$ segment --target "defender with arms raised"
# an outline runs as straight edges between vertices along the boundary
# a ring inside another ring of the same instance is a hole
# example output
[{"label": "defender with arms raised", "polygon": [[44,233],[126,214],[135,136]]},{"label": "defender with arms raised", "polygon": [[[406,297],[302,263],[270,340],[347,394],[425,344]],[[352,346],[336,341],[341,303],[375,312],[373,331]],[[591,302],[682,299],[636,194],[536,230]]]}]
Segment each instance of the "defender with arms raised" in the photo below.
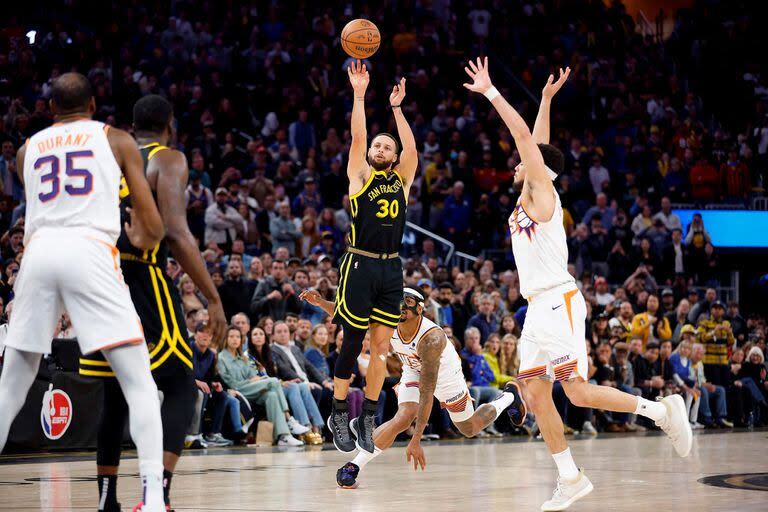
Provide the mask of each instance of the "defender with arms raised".
[{"label": "defender with arms raised", "polygon": [[488,60],[479,58],[464,69],[473,81],[463,85],[466,89],[486,95],[511,132],[521,157],[514,179],[514,188],[521,194],[509,220],[512,246],[519,273],[521,294],[527,298],[529,305],[520,343],[521,360],[518,378],[524,381],[527,401],[535,415],[543,437],[557,465],[559,472],[558,483],[551,499],[542,505],[541,510],[552,511],[563,510],[593,490],[592,482],[575,466],[563,434],[563,424],[552,400],[553,380],[559,380],[570,400],[577,406],[639,414],[651,419],[668,434],[677,453],[684,457],[690,453],[692,438],[683,400],[679,395],[672,395],[659,402],[652,402],[609,387],[592,385],[587,382],[587,357],[585,343],[586,304],[567,268],[568,253],[560,199],[552,183],[563,169],[564,156],[557,148],[548,144],[549,130],[548,112],[551,98],[567,79],[568,69],[555,84],[551,75],[544,92],[544,98],[533,135],[522,118],[492,85],[488,70]]}]

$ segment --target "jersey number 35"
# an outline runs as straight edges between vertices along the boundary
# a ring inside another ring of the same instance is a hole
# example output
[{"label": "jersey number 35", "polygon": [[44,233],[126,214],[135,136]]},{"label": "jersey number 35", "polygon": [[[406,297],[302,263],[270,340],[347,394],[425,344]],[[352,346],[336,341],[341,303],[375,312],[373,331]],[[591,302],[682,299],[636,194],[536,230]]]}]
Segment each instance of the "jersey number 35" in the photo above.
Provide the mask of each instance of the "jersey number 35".
[{"label": "jersey number 35", "polygon": [[[93,176],[89,170],[75,167],[75,160],[79,158],[93,158],[93,153],[89,150],[69,152],[65,154],[65,179],[64,191],[71,196],[80,196],[87,195],[93,190]],[[34,169],[38,170],[50,164],[50,171],[40,176],[41,183],[51,182],[51,190],[47,192],[40,192],[37,197],[44,203],[56,198],[61,190],[60,170],[61,166],[60,158],[55,155],[47,155],[37,159],[34,164]]]}]

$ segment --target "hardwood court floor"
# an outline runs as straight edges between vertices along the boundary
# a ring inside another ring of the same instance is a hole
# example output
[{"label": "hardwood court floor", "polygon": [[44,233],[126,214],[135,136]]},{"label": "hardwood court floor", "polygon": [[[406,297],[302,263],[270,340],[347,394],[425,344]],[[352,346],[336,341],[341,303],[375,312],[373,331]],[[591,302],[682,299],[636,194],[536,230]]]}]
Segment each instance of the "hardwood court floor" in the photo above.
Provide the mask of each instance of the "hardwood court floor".
[{"label": "hardwood court floor", "polygon": [[[429,508],[430,512],[454,511],[535,511],[551,495],[555,478],[554,465],[542,442],[510,438],[499,441],[482,440],[425,444],[428,461],[427,471],[416,473],[406,465],[402,443],[381,455],[362,471],[360,488],[353,490],[336,489],[334,471],[348,459],[330,448],[282,449],[217,449],[189,452],[182,458],[173,481],[173,505],[177,512],[208,511],[318,511],[409,511]],[[686,459],[677,458],[667,438],[653,434],[575,438],[569,442],[577,462],[596,485],[594,492],[571,508],[576,511],[768,511],[768,431],[724,433],[716,432],[695,435],[692,455]],[[0,457],[0,510],[91,511],[96,509],[93,454],[32,457]],[[137,460],[124,460],[118,492],[124,512],[130,512],[138,497]],[[716,486],[701,482],[710,479]]]}]

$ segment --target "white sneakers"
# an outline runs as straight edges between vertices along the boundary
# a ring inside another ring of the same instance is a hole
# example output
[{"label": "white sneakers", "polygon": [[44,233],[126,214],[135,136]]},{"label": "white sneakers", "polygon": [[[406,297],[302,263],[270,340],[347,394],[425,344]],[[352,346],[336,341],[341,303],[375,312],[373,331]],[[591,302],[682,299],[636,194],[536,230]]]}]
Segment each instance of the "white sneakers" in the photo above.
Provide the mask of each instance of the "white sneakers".
[{"label": "white sneakers", "polygon": [[668,436],[672,442],[673,446],[680,457],[687,457],[690,453],[692,446],[692,430],[688,420],[688,416],[683,398],[679,394],[674,394],[661,399],[661,403],[667,408],[667,415],[656,423]]},{"label": "white sneakers", "polygon": [[277,443],[278,446],[285,446],[292,447],[303,446],[304,444],[302,441],[297,439],[291,435],[285,434],[280,436]]},{"label": "white sneakers", "polygon": [[302,435],[310,431],[310,428],[299,423],[295,418],[291,416],[287,421],[288,427],[292,435]]},{"label": "white sneakers", "polygon": [[579,499],[587,495],[593,490],[593,486],[590,480],[584,474],[580,469],[578,478],[572,482],[565,482],[558,477],[557,486],[554,491],[551,499],[541,505],[541,511],[563,511]]},{"label": "white sneakers", "polygon": [[594,426],[589,420],[583,422],[582,429],[582,433],[587,434],[593,435],[597,435],[597,431]]}]

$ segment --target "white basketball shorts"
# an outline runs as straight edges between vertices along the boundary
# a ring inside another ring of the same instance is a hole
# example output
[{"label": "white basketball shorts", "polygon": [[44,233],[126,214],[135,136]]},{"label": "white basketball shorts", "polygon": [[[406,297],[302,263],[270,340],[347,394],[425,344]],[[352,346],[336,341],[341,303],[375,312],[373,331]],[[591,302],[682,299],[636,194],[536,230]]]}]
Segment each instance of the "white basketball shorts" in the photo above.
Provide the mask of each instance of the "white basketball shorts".
[{"label": "white basketball shorts", "polygon": [[[439,373],[434,395],[438,400],[443,408],[447,410],[453,423],[467,421],[474,413],[474,407],[466,382],[460,369]],[[398,405],[406,402],[419,403],[420,395],[419,387],[420,383],[420,373],[404,366],[400,382],[397,389]]]},{"label": "white basketball shorts", "polygon": [[144,343],[142,327],[121,272],[117,247],[99,239],[83,236],[73,236],[67,229],[58,235],[46,231],[45,235],[34,235],[24,253],[20,270],[14,286],[15,295],[6,346],[29,352],[50,353],[52,339],[62,312],[67,311],[74,328],[81,350],[85,354],[126,344]]},{"label": "white basketball shorts", "polygon": [[572,282],[538,294],[530,299],[525,319],[520,342],[520,365],[518,380],[547,377],[553,380],[567,380],[578,375],[586,381],[588,367],[585,337],[586,304],[582,295]]}]

